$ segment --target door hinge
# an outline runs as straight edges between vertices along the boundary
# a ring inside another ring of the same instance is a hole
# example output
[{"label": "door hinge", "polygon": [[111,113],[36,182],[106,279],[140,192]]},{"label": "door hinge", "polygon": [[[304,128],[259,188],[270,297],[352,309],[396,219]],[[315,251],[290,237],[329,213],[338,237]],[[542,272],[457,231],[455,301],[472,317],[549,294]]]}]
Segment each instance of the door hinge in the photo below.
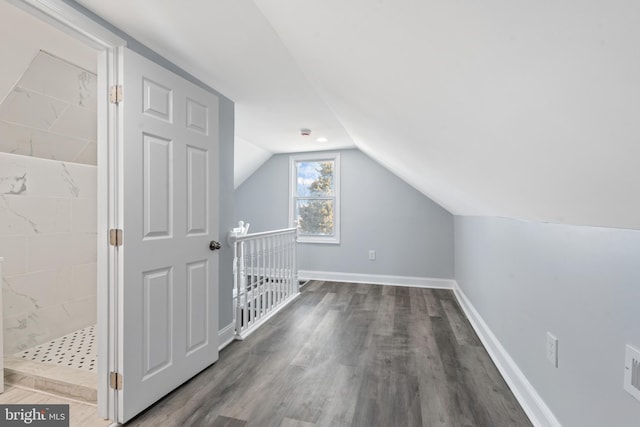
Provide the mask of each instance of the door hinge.
[{"label": "door hinge", "polygon": [[109,100],[111,104],[116,104],[116,105],[123,101],[123,89],[122,85],[115,85],[110,87],[109,96]]},{"label": "door hinge", "polygon": [[122,246],[123,242],[123,230],[121,229],[110,229],[109,232],[109,242],[111,246]]},{"label": "door hinge", "polygon": [[115,372],[110,372],[110,388],[117,390],[122,390],[123,384],[123,378],[122,374]]}]

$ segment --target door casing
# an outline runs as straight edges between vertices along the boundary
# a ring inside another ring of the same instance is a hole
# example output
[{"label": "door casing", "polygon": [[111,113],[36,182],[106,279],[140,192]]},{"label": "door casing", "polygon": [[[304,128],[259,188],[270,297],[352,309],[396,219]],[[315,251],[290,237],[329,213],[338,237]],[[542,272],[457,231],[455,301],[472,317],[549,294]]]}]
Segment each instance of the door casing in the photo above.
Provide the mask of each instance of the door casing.
[{"label": "door casing", "polygon": [[99,358],[97,362],[98,378],[98,416],[116,421],[122,408],[118,408],[119,392],[110,386],[110,373],[119,372],[118,359],[120,338],[118,333],[122,307],[118,293],[118,285],[123,282],[123,270],[119,264],[122,260],[120,251],[109,243],[109,229],[117,229],[122,219],[119,198],[123,193],[124,183],[122,178],[121,155],[118,149],[123,143],[124,128],[117,105],[109,103],[109,89],[119,84],[124,74],[123,59],[127,41],[99,22],[95,21],[86,14],[61,0],[6,0],[16,6],[96,49],[98,82],[97,189],[98,193],[97,216],[97,337]]},{"label": "door casing", "polygon": [[109,245],[108,230],[117,226],[117,192],[122,184],[117,178],[117,144],[121,135],[116,105],[110,104],[108,96],[110,87],[117,85],[121,71],[121,50],[127,45],[126,41],[61,0],[8,0],[9,2],[95,49],[97,57],[98,111],[97,130],[97,201],[97,323],[96,330],[99,357],[97,361],[98,380],[97,384],[98,400],[98,416],[113,420],[117,420],[117,391],[109,387],[109,372],[117,372],[116,358],[117,330],[117,257],[116,248]]}]

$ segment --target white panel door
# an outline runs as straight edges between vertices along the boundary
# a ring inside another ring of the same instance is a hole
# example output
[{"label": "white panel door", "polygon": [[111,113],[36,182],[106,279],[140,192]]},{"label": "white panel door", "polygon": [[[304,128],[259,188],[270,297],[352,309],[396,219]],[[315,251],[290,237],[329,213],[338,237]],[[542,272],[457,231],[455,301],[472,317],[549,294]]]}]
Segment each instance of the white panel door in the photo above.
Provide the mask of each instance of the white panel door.
[{"label": "white panel door", "polygon": [[120,248],[121,276],[119,291],[119,371],[123,377],[123,388],[118,394],[118,421],[124,423],[218,359],[218,253],[210,250],[210,241],[217,240],[218,208],[217,194],[218,178],[218,97],[131,51],[124,49],[123,101],[119,106],[124,131],[121,148],[121,214],[124,239]]}]

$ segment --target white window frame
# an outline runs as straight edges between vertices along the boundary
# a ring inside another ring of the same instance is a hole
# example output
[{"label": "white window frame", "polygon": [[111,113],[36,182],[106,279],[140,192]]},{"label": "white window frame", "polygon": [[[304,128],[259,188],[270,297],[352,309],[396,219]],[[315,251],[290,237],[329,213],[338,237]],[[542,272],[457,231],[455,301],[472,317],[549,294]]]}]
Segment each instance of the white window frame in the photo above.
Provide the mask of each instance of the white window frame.
[{"label": "white window frame", "polygon": [[323,153],[303,154],[291,155],[289,166],[289,223],[291,227],[297,227],[295,215],[295,204],[297,196],[297,170],[296,163],[303,161],[334,161],[334,217],[335,233],[331,236],[318,236],[298,235],[298,243],[313,243],[336,244],[340,243],[340,152],[321,152]]}]

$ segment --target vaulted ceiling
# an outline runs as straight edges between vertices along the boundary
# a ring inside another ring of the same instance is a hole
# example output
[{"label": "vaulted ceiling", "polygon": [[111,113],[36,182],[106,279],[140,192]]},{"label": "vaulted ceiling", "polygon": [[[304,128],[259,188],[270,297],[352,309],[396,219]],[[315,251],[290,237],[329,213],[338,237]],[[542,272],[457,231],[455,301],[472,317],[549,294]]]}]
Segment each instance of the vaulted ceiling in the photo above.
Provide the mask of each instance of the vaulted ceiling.
[{"label": "vaulted ceiling", "polygon": [[[628,0],[507,1],[427,0],[199,0],[80,0],[79,2],[235,101],[239,152],[237,165],[243,179],[271,153],[341,148],[355,146],[455,214],[503,216],[540,221],[640,229],[640,53],[640,3]],[[312,128],[313,137],[300,137],[299,128]],[[320,135],[330,139],[325,143],[315,142]]]}]

